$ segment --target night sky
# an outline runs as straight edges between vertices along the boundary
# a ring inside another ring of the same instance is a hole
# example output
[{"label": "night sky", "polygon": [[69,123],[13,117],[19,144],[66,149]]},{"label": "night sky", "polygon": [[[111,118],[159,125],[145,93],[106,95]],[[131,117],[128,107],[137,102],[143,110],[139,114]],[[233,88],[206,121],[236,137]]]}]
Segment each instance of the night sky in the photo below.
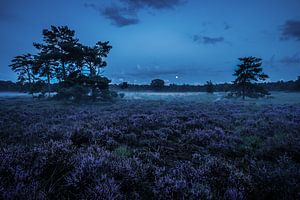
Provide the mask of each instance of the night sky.
[{"label": "night sky", "polygon": [[264,70],[270,77],[269,81],[286,80],[295,80],[300,73],[300,0],[117,0],[111,1],[102,0],[0,0],[0,80],[16,80],[16,75],[8,66],[14,56],[25,53],[37,53],[32,46],[32,42],[42,42],[42,29],[48,28],[52,25],[67,25],[72,29],[76,30],[76,34],[82,43],[92,45],[99,41],[110,41],[113,47],[108,59],[108,66],[104,71],[104,75],[108,77],[115,83],[126,81],[133,83],[148,83],[155,78],[162,78],[168,83],[178,83],[201,84],[208,80],[215,82],[228,82],[233,80],[233,71],[238,62],[237,58],[243,56],[256,56],[262,58]]}]

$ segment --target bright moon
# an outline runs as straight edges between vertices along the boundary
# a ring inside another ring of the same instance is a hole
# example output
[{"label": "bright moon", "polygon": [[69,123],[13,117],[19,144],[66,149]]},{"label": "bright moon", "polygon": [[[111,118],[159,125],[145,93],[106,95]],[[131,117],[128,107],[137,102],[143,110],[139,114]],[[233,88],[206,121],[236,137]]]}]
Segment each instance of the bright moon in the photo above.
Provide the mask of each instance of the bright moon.
[{"label": "bright moon", "polygon": [[177,79],[180,77],[176,76],[174,77]]}]

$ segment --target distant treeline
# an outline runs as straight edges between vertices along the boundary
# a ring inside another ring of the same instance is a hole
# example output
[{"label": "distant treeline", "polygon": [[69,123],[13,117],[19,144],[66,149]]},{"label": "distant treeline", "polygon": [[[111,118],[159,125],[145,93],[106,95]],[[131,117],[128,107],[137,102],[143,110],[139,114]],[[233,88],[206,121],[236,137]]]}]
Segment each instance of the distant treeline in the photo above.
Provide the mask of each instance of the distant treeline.
[{"label": "distant treeline", "polygon": [[[0,91],[5,92],[29,92],[31,87],[31,84],[29,83],[25,83],[23,84],[19,82],[6,81],[0,80]],[[58,84],[51,84],[51,91],[56,91],[57,85]]]},{"label": "distant treeline", "polygon": [[[151,84],[147,85],[129,84],[126,82],[124,82],[120,84],[114,84],[110,85],[110,89],[116,90],[121,89],[127,91],[150,91],[173,92],[209,92],[210,90],[214,92],[228,92],[234,90],[234,84],[232,83],[228,83],[214,84],[210,81],[209,80],[206,84],[200,85],[193,85],[185,84],[181,85],[173,84],[161,86],[158,89],[157,87],[153,87],[153,81]],[[262,86],[264,88],[269,91],[300,91],[300,75],[296,81],[285,81],[287,82],[281,81],[274,82],[258,83],[254,83],[254,85]]]},{"label": "distant treeline", "polygon": [[[180,85],[174,84],[166,85],[158,89],[149,84],[150,85],[144,85],[132,84],[126,83],[126,87],[124,87],[124,83],[120,84],[110,84],[109,88],[113,90],[136,91],[149,91],[172,92],[207,92],[207,84],[201,85],[192,85],[186,84]],[[262,86],[266,89],[270,91],[300,91],[300,76],[297,81],[282,81],[262,83],[258,83],[258,85]],[[30,89],[30,84],[26,83],[25,84],[17,83],[10,81],[0,81],[0,91],[28,92]],[[233,83],[223,83],[221,84],[213,84],[213,90],[216,92],[230,92],[233,88]],[[51,91],[56,91],[59,84],[51,84]]]}]

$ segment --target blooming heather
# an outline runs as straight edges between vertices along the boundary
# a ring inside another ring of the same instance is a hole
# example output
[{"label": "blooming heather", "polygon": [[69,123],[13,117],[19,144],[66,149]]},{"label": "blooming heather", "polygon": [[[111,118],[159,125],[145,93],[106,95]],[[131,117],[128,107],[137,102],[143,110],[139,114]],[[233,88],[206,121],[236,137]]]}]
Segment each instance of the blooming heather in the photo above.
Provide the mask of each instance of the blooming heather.
[{"label": "blooming heather", "polygon": [[0,102],[0,199],[232,199],[300,199],[300,105],[258,105],[226,102],[208,103],[165,101],[139,101],[135,100],[86,105],[77,105],[51,101],[37,101],[26,99],[11,99]]}]

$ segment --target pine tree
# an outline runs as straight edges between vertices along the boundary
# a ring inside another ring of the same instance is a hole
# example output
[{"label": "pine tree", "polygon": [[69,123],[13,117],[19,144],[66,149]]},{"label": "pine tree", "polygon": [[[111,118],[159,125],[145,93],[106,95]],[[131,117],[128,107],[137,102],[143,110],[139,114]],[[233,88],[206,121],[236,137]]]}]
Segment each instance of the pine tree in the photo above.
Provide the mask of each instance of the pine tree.
[{"label": "pine tree", "polygon": [[234,89],[233,94],[238,97],[242,97],[244,100],[246,96],[247,97],[253,98],[264,97],[265,95],[269,95],[269,92],[262,87],[255,83],[259,81],[259,80],[263,81],[270,77],[262,72],[263,70],[261,66],[262,64],[262,59],[254,57],[242,57],[244,58],[239,58],[239,59],[242,63],[238,65],[238,67],[235,71],[234,76],[236,76],[236,78],[234,82]]},{"label": "pine tree", "polygon": [[18,73],[18,80],[22,83],[27,82],[31,85],[34,81],[35,78],[33,73],[32,68],[34,64],[34,59],[33,55],[29,54],[22,54],[24,55],[17,56],[12,59],[10,66],[12,70]]},{"label": "pine tree", "polygon": [[207,94],[208,93],[213,93],[214,91],[214,86],[211,80],[209,81],[207,81],[205,86]]},{"label": "pine tree", "polygon": [[78,46],[78,40],[75,36],[75,31],[68,28],[68,26],[51,26],[51,29],[43,29],[43,43],[34,43],[34,45],[38,50],[43,51],[44,54],[47,54],[49,60],[51,57],[52,63],[56,64],[55,70],[56,72],[56,76],[57,80],[62,81],[60,80],[65,80],[67,76],[71,71],[69,70],[72,65],[72,61],[75,61],[73,53],[74,49]]}]

